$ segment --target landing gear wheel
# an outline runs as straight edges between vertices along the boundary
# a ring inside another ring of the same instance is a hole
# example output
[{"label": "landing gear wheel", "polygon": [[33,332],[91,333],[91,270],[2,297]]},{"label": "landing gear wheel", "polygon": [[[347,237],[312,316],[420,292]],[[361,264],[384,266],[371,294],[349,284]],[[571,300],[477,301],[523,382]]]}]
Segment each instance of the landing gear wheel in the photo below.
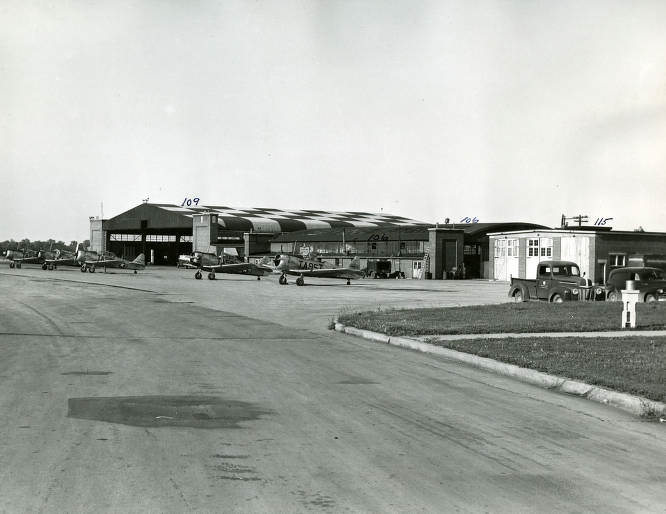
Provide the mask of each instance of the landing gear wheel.
[{"label": "landing gear wheel", "polygon": [[261,277],[259,276],[257,276],[257,280],[261,280]]},{"label": "landing gear wheel", "polygon": [[350,285],[350,279],[347,279],[347,280],[346,284],[349,285]]},{"label": "landing gear wheel", "polygon": [[10,262],[9,265],[10,269],[14,269],[15,268],[15,264],[14,262]]},{"label": "landing gear wheel", "polygon": [[202,279],[202,275],[201,272],[197,271],[195,274],[195,279],[200,280]]},{"label": "landing gear wheel", "polygon": [[559,294],[555,294],[551,299],[551,302],[554,303],[563,303],[563,299],[562,298]]},{"label": "landing gear wheel", "polygon": [[137,274],[137,270],[134,270],[134,274]]},{"label": "landing gear wheel", "polygon": [[207,276],[209,280],[215,280],[215,274],[212,272],[208,273],[208,276]]},{"label": "landing gear wheel", "polygon": [[51,264],[52,265],[48,265],[48,270],[51,271],[55,269],[55,266]]},{"label": "landing gear wheel", "polygon": [[41,270],[47,270],[47,264],[43,263],[45,264],[42,264],[41,268],[43,269]]},{"label": "landing gear wheel", "polygon": [[86,266],[84,265],[82,265],[80,269],[81,272],[85,273],[86,271]]},{"label": "landing gear wheel", "polygon": [[297,286],[302,286],[304,285],[304,281],[303,277],[298,277],[296,281]]},{"label": "landing gear wheel", "polygon": [[89,273],[95,273],[95,266],[90,266],[92,267],[88,268]]},{"label": "landing gear wheel", "polygon": [[279,284],[281,285],[285,285],[287,284],[287,280],[285,276],[283,275],[281,275],[279,279]]}]

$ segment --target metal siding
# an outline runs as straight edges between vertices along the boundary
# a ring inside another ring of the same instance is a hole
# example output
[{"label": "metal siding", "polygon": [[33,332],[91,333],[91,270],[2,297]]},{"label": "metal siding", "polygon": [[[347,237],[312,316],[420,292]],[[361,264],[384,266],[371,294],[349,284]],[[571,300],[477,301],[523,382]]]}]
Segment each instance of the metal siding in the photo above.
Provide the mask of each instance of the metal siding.
[{"label": "metal siding", "polygon": [[519,240],[519,278],[526,278],[526,269],[527,247],[527,238],[522,236]]},{"label": "metal siding", "polygon": [[561,258],[561,237],[553,237],[553,247],[552,256],[553,260],[560,260]]}]

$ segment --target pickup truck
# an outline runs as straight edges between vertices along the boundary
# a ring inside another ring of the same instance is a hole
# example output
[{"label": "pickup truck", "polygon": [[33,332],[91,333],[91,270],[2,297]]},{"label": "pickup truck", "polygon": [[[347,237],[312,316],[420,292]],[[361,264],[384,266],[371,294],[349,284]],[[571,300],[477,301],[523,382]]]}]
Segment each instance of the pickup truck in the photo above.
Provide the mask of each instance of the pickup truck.
[{"label": "pickup truck", "polygon": [[522,302],[530,300],[545,300],[550,302],[559,303],[566,301],[593,300],[603,300],[605,296],[603,288],[592,286],[586,278],[581,277],[579,268],[576,263],[567,261],[541,261],[537,266],[537,279],[521,279],[512,277],[508,296],[513,298],[517,302]]}]

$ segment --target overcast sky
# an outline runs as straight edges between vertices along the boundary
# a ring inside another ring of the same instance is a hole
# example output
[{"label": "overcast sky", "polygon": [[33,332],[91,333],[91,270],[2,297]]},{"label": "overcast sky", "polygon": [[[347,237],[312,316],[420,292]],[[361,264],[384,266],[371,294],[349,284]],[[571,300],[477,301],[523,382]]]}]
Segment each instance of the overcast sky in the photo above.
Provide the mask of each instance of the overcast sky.
[{"label": "overcast sky", "polygon": [[151,202],[181,203],[185,197],[199,197],[204,204],[237,206],[386,212],[432,222],[476,216],[482,222],[519,221],[558,225],[562,213],[614,218],[614,228],[666,231],[666,1],[561,1],[283,1],[53,1],[0,0],[0,239],[86,239],[91,215],[115,216],[149,197]]}]

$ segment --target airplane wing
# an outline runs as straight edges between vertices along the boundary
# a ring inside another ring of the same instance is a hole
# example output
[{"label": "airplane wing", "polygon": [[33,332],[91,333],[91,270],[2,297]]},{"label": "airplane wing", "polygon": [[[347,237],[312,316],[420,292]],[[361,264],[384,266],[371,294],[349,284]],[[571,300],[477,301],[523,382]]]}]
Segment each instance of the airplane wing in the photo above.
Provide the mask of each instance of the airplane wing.
[{"label": "airplane wing", "polygon": [[346,268],[323,268],[321,269],[295,269],[287,270],[287,273],[291,275],[296,275],[306,277],[333,278],[354,279],[363,277],[363,273],[359,270]]},{"label": "airplane wing", "polygon": [[202,266],[203,271],[212,271],[218,273],[241,274],[245,274],[257,276],[261,276],[272,273],[272,269],[251,263],[237,263],[233,264],[223,264],[206,266]]}]

